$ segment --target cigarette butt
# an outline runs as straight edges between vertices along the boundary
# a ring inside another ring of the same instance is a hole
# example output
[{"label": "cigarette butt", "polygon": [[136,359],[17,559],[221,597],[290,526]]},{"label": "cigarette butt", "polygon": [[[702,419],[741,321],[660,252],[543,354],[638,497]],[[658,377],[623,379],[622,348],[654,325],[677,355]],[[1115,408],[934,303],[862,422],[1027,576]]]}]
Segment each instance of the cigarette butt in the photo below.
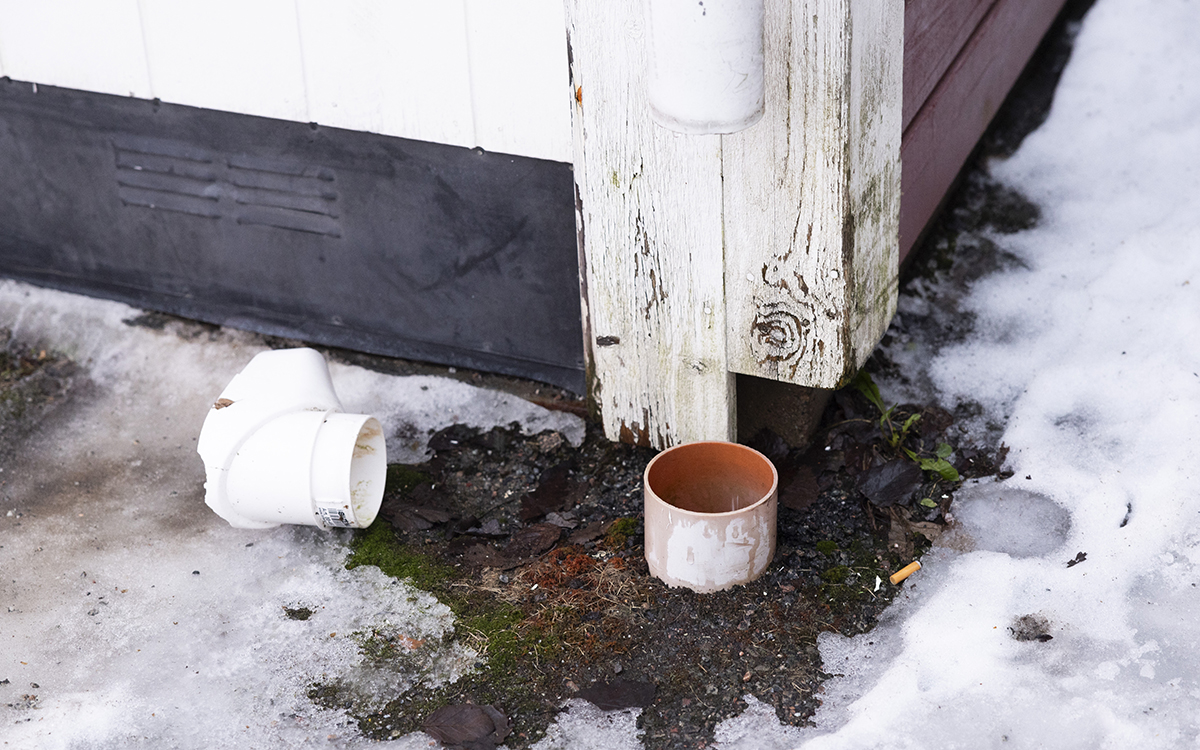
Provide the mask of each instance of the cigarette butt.
[{"label": "cigarette butt", "polygon": [[921,565],[919,561],[914,561],[890,576],[889,580],[894,585],[898,584],[915,572],[921,569]]}]

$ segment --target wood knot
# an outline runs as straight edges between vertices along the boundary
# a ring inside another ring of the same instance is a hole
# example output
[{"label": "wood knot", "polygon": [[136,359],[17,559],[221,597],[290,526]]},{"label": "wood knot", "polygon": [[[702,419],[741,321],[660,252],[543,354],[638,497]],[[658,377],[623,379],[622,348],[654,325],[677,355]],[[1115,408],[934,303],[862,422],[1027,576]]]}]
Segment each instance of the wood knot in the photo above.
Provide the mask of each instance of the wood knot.
[{"label": "wood knot", "polygon": [[751,349],[756,360],[760,363],[797,360],[805,356],[808,346],[808,324],[793,312],[776,303],[760,303],[751,329]]}]

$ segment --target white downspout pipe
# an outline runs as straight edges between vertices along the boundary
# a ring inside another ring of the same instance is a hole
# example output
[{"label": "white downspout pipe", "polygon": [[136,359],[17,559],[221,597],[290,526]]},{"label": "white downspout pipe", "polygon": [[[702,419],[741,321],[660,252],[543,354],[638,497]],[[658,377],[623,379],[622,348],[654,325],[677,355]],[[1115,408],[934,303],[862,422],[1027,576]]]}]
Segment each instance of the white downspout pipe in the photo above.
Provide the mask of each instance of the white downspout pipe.
[{"label": "white downspout pipe", "polygon": [[648,90],[652,116],[657,123],[672,130],[692,134],[732,133],[750,127],[762,117],[764,111],[763,0],[646,0],[649,53]]},{"label": "white downspout pipe", "polygon": [[371,524],[380,508],[386,473],[386,447],[381,424],[371,416],[345,414],[333,388],[325,358],[310,348],[260,352],[228,385],[207,414],[196,447],[206,466],[206,504],[236,528],[268,528],[283,524],[315,525],[321,527],[363,528]]}]

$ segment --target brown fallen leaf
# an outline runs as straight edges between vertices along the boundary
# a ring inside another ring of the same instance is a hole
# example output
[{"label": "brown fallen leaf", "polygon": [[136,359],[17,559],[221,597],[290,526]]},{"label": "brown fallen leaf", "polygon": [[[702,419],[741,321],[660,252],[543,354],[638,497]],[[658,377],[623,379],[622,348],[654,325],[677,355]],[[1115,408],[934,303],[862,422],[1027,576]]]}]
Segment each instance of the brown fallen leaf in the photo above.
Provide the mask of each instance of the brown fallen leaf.
[{"label": "brown fallen leaf", "polygon": [[562,510],[574,484],[568,476],[572,467],[571,462],[562,462],[542,472],[536,489],[522,498],[520,515],[521,521],[528,522],[544,515],[549,512]]},{"label": "brown fallen leaf", "polygon": [[395,500],[382,504],[377,515],[390,523],[395,528],[402,531],[413,531],[429,529],[434,525],[440,523],[445,523],[453,519],[453,515],[441,509],[406,505]]},{"label": "brown fallen leaf", "polygon": [[412,512],[410,508],[397,505],[389,506],[383,505],[378,512],[378,517],[386,521],[399,531],[417,531],[432,528],[433,524],[427,520]]},{"label": "brown fallen leaf", "polygon": [[595,521],[576,531],[569,536],[568,541],[571,544],[580,545],[603,536],[614,521]]},{"label": "brown fallen leaf", "polygon": [[944,526],[932,522],[912,521],[908,509],[900,506],[890,506],[888,512],[890,521],[889,534],[889,548],[904,558],[912,558],[914,551],[912,540],[912,534],[920,534],[931,542],[936,541],[945,530]]},{"label": "brown fallen leaf", "polygon": [[803,465],[798,465],[790,474],[785,485],[782,474],[779,495],[779,505],[795,510],[802,510],[812,504],[819,495],[819,485],[810,467]]},{"label": "brown fallen leaf", "polygon": [[466,548],[461,554],[461,559],[463,563],[471,567],[484,568],[492,568],[500,570],[509,570],[520,564],[521,559],[515,559],[483,542],[479,542]]},{"label": "brown fallen leaf", "polygon": [[513,534],[504,551],[509,558],[530,558],[535,557],[549,550],[558,542],[563,530],[559,527],[549,523],[540,523],[522,528]]},{"label": "brown fallen leaf", "polygon": [[889,507],[898,503],[902,504],[909,499],[920,486],[924,478],[922,470],[914,462],[904,459],[894,459],[881,465],[872,467],[861,474],[858,480],[858,490],[869,499],[871,503],[879,507]]},{"label": "brown fallen leaf", "polygon": [[422,730],[440,742],[447,748],[464,748],[468,750],[492,750],[507,737],[511,730],[507,718],[501,711],[490,705],[456,704],[442,707],[428,716],[422,724]]}]

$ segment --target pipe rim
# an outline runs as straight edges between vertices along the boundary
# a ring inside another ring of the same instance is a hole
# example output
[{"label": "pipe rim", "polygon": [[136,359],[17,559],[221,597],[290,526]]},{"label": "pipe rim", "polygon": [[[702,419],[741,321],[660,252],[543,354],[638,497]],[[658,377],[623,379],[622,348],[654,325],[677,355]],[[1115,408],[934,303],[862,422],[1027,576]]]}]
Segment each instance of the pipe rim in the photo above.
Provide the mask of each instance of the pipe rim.
[{"label": "pipe rim", "polygon": [[[744,445],[729,441],[695,441],[677,445],[660,452],[648,463],[643,473],[643,486],[647,500],[651,498],[676,512],[699,518],[718,518],[751,513],[776,497],[778,490],[779,478],[778,471],[771,460],[759,451]],[[753,503],[733,510],[712,512],[700,511],[680,507],[660,496],[650,483],[650,475],[653,468],[665,456],[686,450],[705,446],[720,446],[745,452],[759,459],[770,469],[772,480],[769,490]]]}]

